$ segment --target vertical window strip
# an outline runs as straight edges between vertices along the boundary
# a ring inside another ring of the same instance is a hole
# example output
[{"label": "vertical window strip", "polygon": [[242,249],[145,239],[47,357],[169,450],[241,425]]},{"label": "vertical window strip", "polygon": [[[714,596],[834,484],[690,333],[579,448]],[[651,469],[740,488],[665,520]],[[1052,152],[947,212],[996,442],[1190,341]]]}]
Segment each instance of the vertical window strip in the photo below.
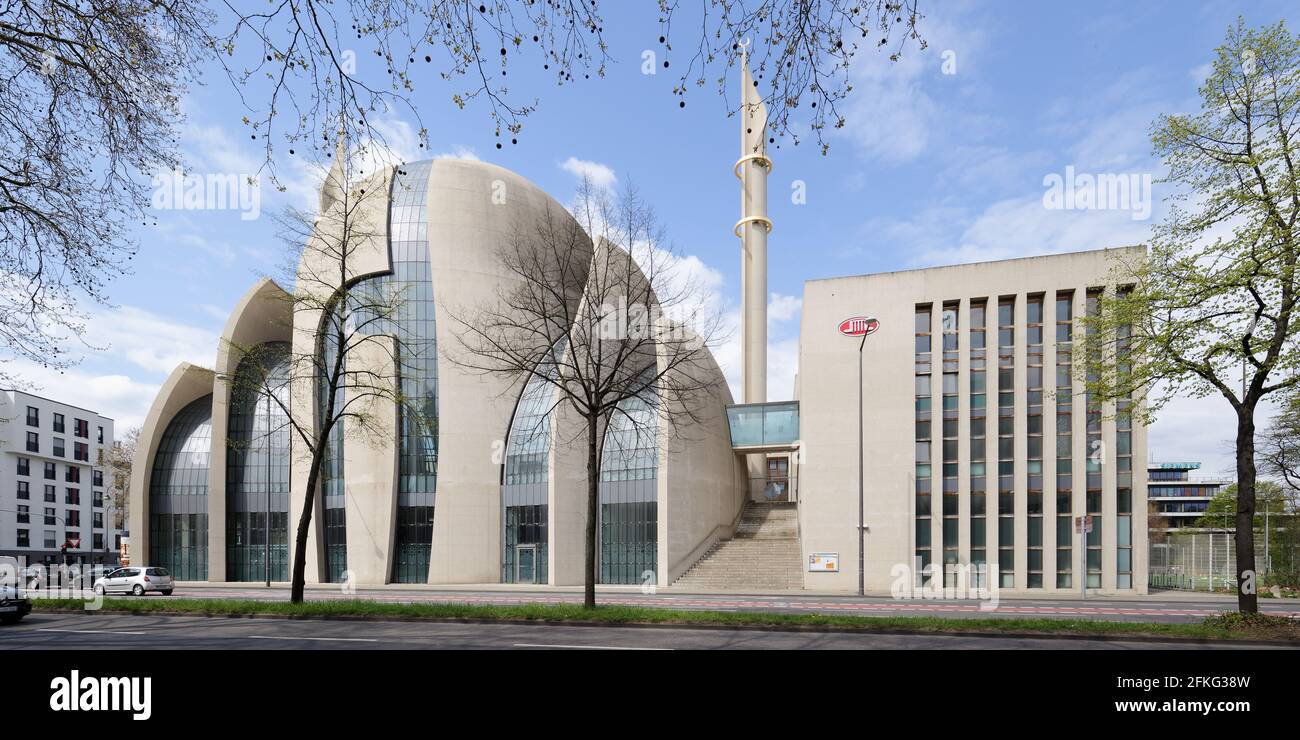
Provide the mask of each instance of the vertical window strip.
[{"label": "vertical window strip", "polygon": [[1015,510],[1014,471],[1014,439],[1015,423],[1014,410],[1015,298],[1001,298],[998,305],[998,475],[998,507],[999,553],[998,562],[1000,587],[1015,588],[1014,558]]},{"label": "vertical window strip", "polygon": [[[1093,394],[1085,393],[1086,451],[1086,477],[1085,500],[1086,514],[1092,517],[1092,530],[1086,535],[1086,584],[1088,588],[1102,588],[1102,516],[1103,462],[1105,455],[1102,438],[1102,412],[1100,404]],[[1101,289],[1089,289],[1086,299],[1086,311],[1089,317],[1098,316],[1102,294]],[[1099,359],[1100,348],[1090,340],[1087,349],[1090,366]],[[1096,330],[1090,325],[1085,332],[1085,337],[1094,337]],[[1089,370],[1089,380],[1097,380],[1093,370]]]},{"label": "vertical window strip", "polygon": [[1056,296],[1056,456],[1056,588],[1071,588],[1074,561],[1072,548],[1073,488],[1072,444],[1073,372],[1072,368],[1073,310],[1073,292],[1061,291]]},{"label": "vertical window strip", "polygon": [[946,587],[956,587],[956,567],[959,562],[959,484],[958,480],[959,462],[958,448],[959,402],[959,343],[960,303],[955,301],[943,303],[941,321],[943,349],[942,444],[943,503],[942,534],[944,581]]},{"label": "vertical window strip", "polygon": [[1027,505],[1027,588],[1043,588],[1043,449],[1043,294],[1028,296],[1026,303],[1026,363]]},{"label": "vertical window strip", "polygon": [[987,433],[987,377],[986,344],[987,299],[971,300],[970,309],[970,347],[969,352],[970,418],[969,424],[970,452],[970,488],[969,511],[971,586],[982,589],[988,586],[983,569],[987,561],[986,499]]},{"label": "vertical window strip", "polygon": [[915,556],[918,567],[916,577],[920,583],[928,582],[931,559],[931,536],[932,452],[933,428],[931,370],[931,304],[916,307],[915,318],[915,416],[916,425],[915,484]]}]

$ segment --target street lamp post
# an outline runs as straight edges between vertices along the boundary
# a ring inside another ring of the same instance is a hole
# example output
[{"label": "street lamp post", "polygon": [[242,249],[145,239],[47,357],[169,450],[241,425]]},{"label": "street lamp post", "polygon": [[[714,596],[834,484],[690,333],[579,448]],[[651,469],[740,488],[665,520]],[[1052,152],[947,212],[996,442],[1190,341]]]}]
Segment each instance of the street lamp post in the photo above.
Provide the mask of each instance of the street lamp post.
[{"label": "street lamp post", "polygon": [[270,391],[268,387],[265,395],[266,401],[266,428],[265,432],[266,442],[265,454],[266,458],[266,512],[264,541],[265,545],[264,566],[266,588],[271,588],[270,561],[270,542],[272,529],[271,525],[272,477],[272,451]]},{"label": "street lamp post", "polygon": [[860,597],[865,596],[865,554],[864,487],[864,402],[863,379],[863,351],[868,334],[864,332],[859,346],[858,381],[859,408],[858,463],[859,470],[858,503],[858,593]]},{"label": "street lamp post", "polygon": [[858,596],[865,596],[865,548],[864,459],[864,420],[863,359],[866,337],[878,330],[879,322],[874,317],[856,316],[841,321],[838,327],[839,332],[845,336],[860,337],[858,371],[858,516],[857,524],[858,554]]}]

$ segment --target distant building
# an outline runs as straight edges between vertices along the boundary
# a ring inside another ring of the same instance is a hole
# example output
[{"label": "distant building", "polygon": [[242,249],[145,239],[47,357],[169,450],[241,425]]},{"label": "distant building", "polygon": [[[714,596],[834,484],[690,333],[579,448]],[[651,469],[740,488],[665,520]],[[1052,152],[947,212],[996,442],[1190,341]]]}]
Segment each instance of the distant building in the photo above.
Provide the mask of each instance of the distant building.
[{"label": "distant building", "polygon": [[0,390],[0,555],[25,558],[28,563],[39,564],[67,563],[116,565],[118,561],[119,535],[110,497],[106,492],[105,452],[113,444],[113,420],[89,410],[15,390]]},{"label": "distant building", "polygon": [[1190,472],[1201,467],[1201,462],[1154,462],[1148,464],[1148,498],[1151,506],[1150,525],[1152,531],[1172,531],[1194,527],[1197,520],[1207,511],[1210,500],[1231,481],[1204,478],[1195,480],[1191,479]]}]

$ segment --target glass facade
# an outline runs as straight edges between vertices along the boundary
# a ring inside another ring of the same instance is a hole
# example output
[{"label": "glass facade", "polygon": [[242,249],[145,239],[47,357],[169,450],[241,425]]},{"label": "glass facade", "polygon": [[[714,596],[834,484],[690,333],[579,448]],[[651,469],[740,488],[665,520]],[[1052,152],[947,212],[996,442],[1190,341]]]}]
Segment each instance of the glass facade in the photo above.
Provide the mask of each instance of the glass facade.
[{"label": "glass facade", "polygon": [[1055,319],[1056,329],[1056,458],[1055,462],[1056,536],[1056,587],[1071,588],[1074,561],[1072,545],[1073,519],[1073,372],[1072,368],[1073,346],[1073,292],[1059,292],[1056,297]]},{"label": "glass facade", "polygon": [[427,190],[431,161],[399,166],[393,178],[390,206],[390,246],[394,271],[385,281],[399,298],[391,332],[398,340],[400,388],[404,402],[399,406],[398,521],[392,576],[394,582],[427,582],[436,491],[437,441],[437,356],[434,301],[427,230]]},{"label": "glass facade", "polygon": [[760,446],[788,446],[799,440],[799,406],[797,402],[776,402],[772,403],[734,405],[726,407],[732,447]]},{"label": "glass facade", "polygon": [[[922,570],[917,584],[927,583],[930,569],[944,565],[944,586],[963,586],[947,572],[950,564],[969,566],[970,586],[981,586],[980,565],[997,570],[996,586],[1017,589],[1079,589],[1082,577],[1089,588],[1133,589],[1137,582],[1134,550],[1143,533],[1134,521],[1144,505],[1132,477],[1136,429],[1131,398],[1115,403],[1113,450],[1109,441],[1110,417],[1083,391],[1075,401],[1076,354],[1102,345],[1080,342],[1073,324],[1080,311],[1095,315],[1105,294],[1101,288],[1080,289],[944,300],[914,305],[914,506],[913,555]],[[1130,371],[1124,360],[1131,351],[1132,329],[1121,328],[1113,339],[1121,376]],[[1092,531],[1084,538],[1074,531],[1077,517],[1092,515]],[[1166,478],[1177,479],[1181,473],[1165,470]],[[962,361],[967,362],[965,379],[960,375]]]},{"label": "glass facade", "polygon": [[239,363],[232,390],[229,412],[227,467],[226,578],[230,581],[288,581],[288,527],[290,455],[290,426],[285,409],[289,403],[289,344],[279,342],[260,345]]},{"label": "glass facade", "polygon": [[1043,321],[1044,298],[1041,294],[1027,297],[1025,334],[1026,352],[1026,417],[1027,453],[1026,457],[1027,481],[1026,507],[1027,511],[1027,565],[1026,588],[1043,588],[1043,527],[1044,523],[1043,448]]},{"label": "glass facade", "polygon": [[[1105,455],[1102,437],[1102,408],[1092,394],[1085,394],[1085,434],[1086,444],[1085,511],[1092,519],[1092,530],[1086,535],[1086,587],[1099,589],[1102,585],[1102,498],[1103,482],[1102,467]],[[1091,289],[1087,293],[1085,310],[1089,316],[1096,316],[1099,310],[1102,291]],[[1101,349],[1091,341],[1087,350],[1091,358]],[[1089,326],[1085,335],[1092,337],[1096,330]],[[1090,371],[1089,381],[1097,377]]]},{"label": "glass facade", "polygon": [[633,584],[657,581],[658,528],[657,513],[657,473],[659,454],[657,409],[640,398],[623,401],[610,420],[604,436],[601,462],[600,499],[598,528],[600,559],[600,583]]},{"label": "glass facade", "polygon": [[[1132,483],[1133,472],[1132,443],[1132,401],[1126,398],[1116,401],[1116,448],[1115,452],[1116,488],[1116,588],[1132,588],[1133,555],[1132,550]],[[1118,372],[1121,388],[1131,369],[1128,360],[1131,350],[1131,327],[1118,327],[1116,341],[1116,356],[1118,360]]]},{"label": "glass facade", "polygon": [[970,342],[969,355],[970,413],[970,495],[969,506],[971,586],[981,588],[989,586],[981,567],[987,565],[987,483],[987,329],[987,300],[975,300],[970,305]]},{"label": "glass facade", "polygon": [[[339,583],[344,581],[347,567],[346,506],[344,491],[344,430],[339,426],[335,426],[327,437],[320,474],[324,522],[325,582]],[[322,369],[332,368],[338,353],[338,338],[330,331],[324,331],[321,338]],[[328,381],[323,381],[317,387],[317,402],[320,416],[325,417],[328,400]],[[336,409],[343,399],[343,387],[336,389],[334,402]],[[337,310],[333,322],[339,319]]]},{"label": "glass facade", "polygon": [[1001,298],[998,303],[998,530],[998,563],[1000,587],[1015,588],[1014,546],[1015,542],[1015,409],[1015,302],[1014,298]]},{"label": "glass facade", "polygon": [[945,586],[956,586],[956,566],[959,562],[959,518],[960,512],[958,447],[959,405],[958,379],[959,361],[959,303],[944,303],[941,318],[942,344],[942,477],[942,538],[944,577]]},{"label": "glass facade", "polygon": [[149,502],[149,564],[172,570],[176,580],[207,580],[208,526],[208,480],[210,465],[212,396],[209,394],[189,404],[176,414],[161,436],[150,475]]},{"label": "glass facade", "polygon": [[932,533],[931,527],[932,505],[932,446],[934,437],[932,411],[933,393],[931,367],[931,305],[917,306],[915,314],[915,482],[915,515],[914,556],[918,570],[914,575],[919,583],[927,583],[930,577]]},{"label": "glass facade", "polygon": [[[427,231],[427,188],[431,161],[425,161],[397,167],[392,180],[389,209],[389,244],[394,272],[361,281],[353,289],[361,308],[355,310],[357,321],[367,326],[367,332],[396,338],[401,401],[398,407],[398,491],[396,535],[391,566],[391,581],[425,583],[428,579],[436,489],[437,447],[437,356],[434,301]],[[346,570],[346,512],[344,503],[343,430],[337,427],[331,433],[322,479],[325,509],[326,573],[328,581],[340,581]],[[321,352],[328,360],[336,350],[337,338],[323,335]],[[367,315],[366,304],[381,307],[392,314],[379,318]],[[323,392],[318,392],[318,403],[324,406]]]},{"label": "glass facade", "polygon": [[[549,480],[548,465],[551,437],[552,412],[556,401],[556,388],[543,377],[532,377],[526,384],[516,408],[507,439],[503,473],[502,496],[503,520],[502,583],[522,582],[547,583],[547,536]],[[548,377],[555,377],[554,364],[548,360],[546,368],[541,370]],[[557,357],[564,353],[563,340],[551,353]]]}]

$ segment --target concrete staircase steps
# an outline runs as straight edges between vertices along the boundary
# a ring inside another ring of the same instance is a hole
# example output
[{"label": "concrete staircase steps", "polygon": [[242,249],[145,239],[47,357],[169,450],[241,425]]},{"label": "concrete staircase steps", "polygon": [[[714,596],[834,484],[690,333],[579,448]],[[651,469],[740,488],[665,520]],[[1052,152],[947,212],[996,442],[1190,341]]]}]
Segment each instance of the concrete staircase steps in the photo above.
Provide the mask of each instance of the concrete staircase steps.
[{"label": "concrete staircase steps", "polygon": [[747,502],[733,538],[718,542],[694,565],[672,585],[683,590],[765,591],[802,589],[803,580],[796,504]]}]

